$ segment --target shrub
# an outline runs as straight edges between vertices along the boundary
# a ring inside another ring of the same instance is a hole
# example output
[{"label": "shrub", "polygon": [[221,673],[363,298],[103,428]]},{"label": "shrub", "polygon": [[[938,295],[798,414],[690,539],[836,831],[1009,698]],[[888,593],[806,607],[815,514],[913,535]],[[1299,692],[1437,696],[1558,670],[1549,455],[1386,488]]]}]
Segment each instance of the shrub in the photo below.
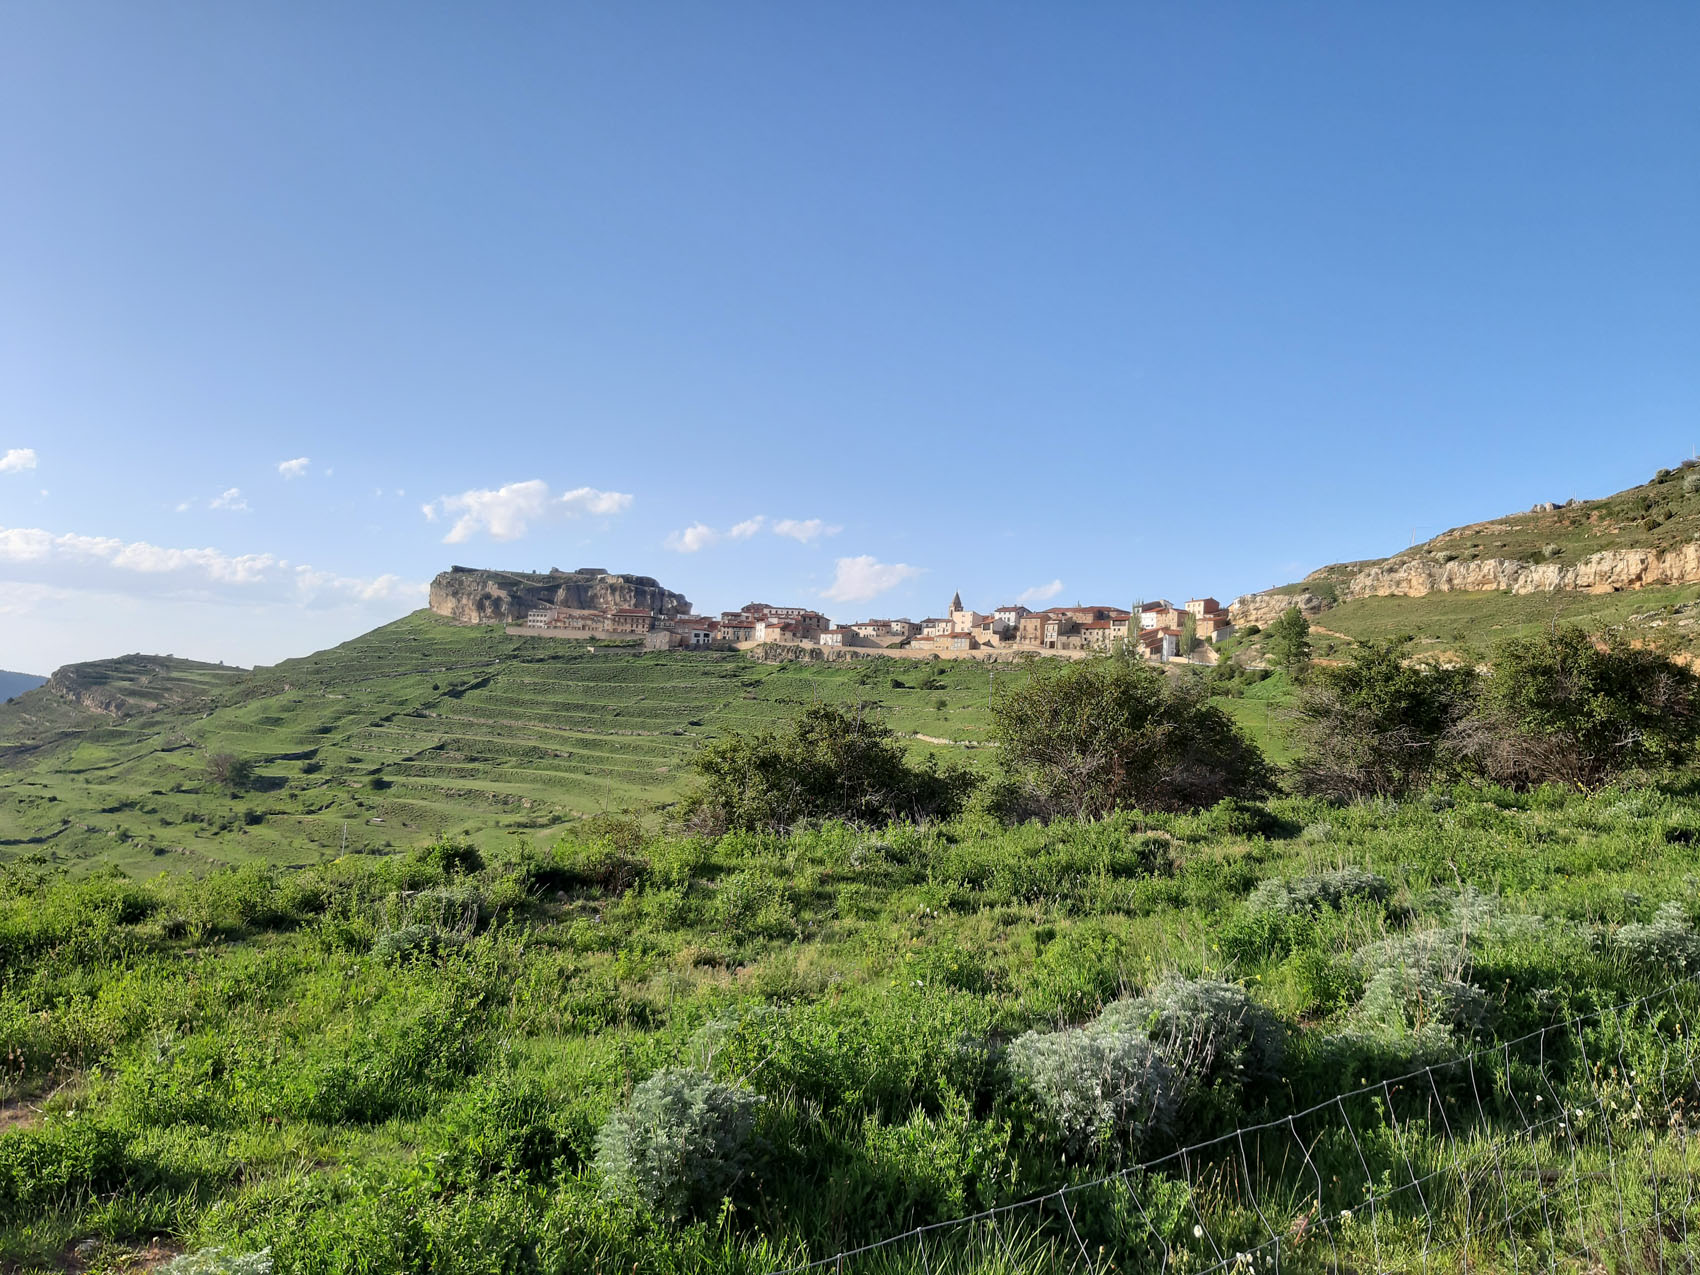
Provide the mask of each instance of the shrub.
[{"label": "shrub", "polygon": [[229,753],[222,752],[209,755],[206,762],[206,774],[209,784],[224,789],[233,794],[245,791],[251,786],[254,775],[254,766],[251,760]]},{"label": "shrub", "polygon": [[895,820],[946,817],[958,811],[977,779],[963,767],[941,768],[932,760],[919,767],[911,766],[894,733],[870,713],[817,703],[783,731],[735,732],[704,747],[692,761],[700,782],[681,804],[681,820],[689,827],[703,830],[782,831],[806,821],[837,818],[860,824],[881,824]]},{"label": "shrub", "polygon": [[1354,969],[1364,980],[1364,993],[1353,1015],[1356,1020],[1382,1034],[1422,1034],[1432,1026],[1466,1031],[1483,1023],[1489,1007],[1486,995],[1468,981],[1473,961],[1460,932],[1436,929],[1389,939],[1359,949],[1353,956]]},{"label": "shrub", "polygon": [[1074,1028],[1056,1032],[1028,1032],[1011,1044],[1006,1061],[1018,1084],[1053,1126],[1066,1153],[1078,1157],[1117,1146],[1136,1147],[1147,1133],[1162,1130],[1172,1123],[1181,1095],[1181,1080],[1156,1045],[1137,1032]]},{"label": "shrub", "polygon": [[1700,490],[1700,473],[1689,473],[1684,476],[1682,486],[1685,494],[1693,494]]},{"label": "shrub", "polygon": [[674,1219],[719,1201],[738,1181],[750,1165],[756,1111],[762,1099],[750,1090],[717,1082],[704,1072],[690,1069],[663,1069],[635,1088],[627,1104],[610,1115],[596,1139],[596,1165],[613,1191]]},{"label": "shrub", "polygon": [[1384,642],[1363,642],[1353,648],[1350,659],[1340,666],[1314,670],[1299,699],[1300,756],[1294,768],[1294,785],[1300,792],[1343,800],[1374,795],[1403,795],[1423,787],[1449,763],[1443,745],[1449,732],[1470,708],[1475,678],[1472,670],[1425,668],[1405,662],[1406,638]]},{"label": "shrub", "polygon": [[221,1248],[215,1247],[181,1255],[159,1268],[160,1275],[272,1275],[273,1263],[270,1247],[249,1254],[232,1254]]},{"label": "shrub", "polygon": [[1001,765],[1007,774],[1029,785],[1047,812],[1098,818],[1119,807],[1172,811],[1206,808],[1228,797],[1259,798],[1272,790],[1272,775],[1260,751],[1208,697],[1204,684],[1170,683],[1161,673],[1130,656],[1118,654],[1040,668],[1025,684],[1000,696],[992,709]]},{"label": "shrub", "polygon": [[1268,1081],[1278,1075],[1284,1051],[1284,1034],[1280,1023],[1270,1011],[1252,1000],[1241,985],[1224,981],[1169,975],[1142,996],[1110,1004],[1097,1021],[1099,1028],[1118,1032],[1135,1031],[1150,1039],[1178,1071],[1208,1086],[1223,1082],[1238,1086],[1253,1081]]},{"label": "shrub", "polygon": [[1690,974],[1700,971],[1700,934],[1696,934],[1681,903],[1667,902],[1658,908],[1651,923],[1631,923],[1622,927],[1615,936],[1615,947],[1631,964],[1654,972],[1673,971]]},{"label": "shrub", "polygon": [[475,846],[468,842],[458,842],[445,837],[415,852],[414,857],[416,861],[433,867],[444,875],[469,874],[482,870],[484,862],[480,853]]},{"label": "shrub", "polygon": [[1295,878],[1270,878],[1262,881],[1246,900],[1245,909],[1250,914],[1304,915],[1314,913],[1323,907],[1338,907],[1348,899],[1364,899],[1381,903],[1391,896],[1391,883],[1381,875],[1361,868],[1347,867],[1323,873]]},{"label": "shrub", "polygon": [[1601,644],[1584,631],[1572,626],[1500,644],[1477,707],[1452,732],[1452,744],[1493,782],[1527,789],[1548,781],[1594,788],[1633,770],[1676,765],[1689,759],[1700,733],[1700,678],[1659,651],[1615,639]]}]

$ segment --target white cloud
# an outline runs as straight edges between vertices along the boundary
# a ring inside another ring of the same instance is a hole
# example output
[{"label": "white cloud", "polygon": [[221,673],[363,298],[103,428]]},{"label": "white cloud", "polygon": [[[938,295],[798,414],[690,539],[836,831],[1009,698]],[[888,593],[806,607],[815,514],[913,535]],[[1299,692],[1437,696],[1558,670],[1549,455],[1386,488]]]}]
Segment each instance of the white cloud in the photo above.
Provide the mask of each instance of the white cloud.
[{"label": "white cloud", "polygon": [[1058,596],[1063,590],[1063,582],[1058,578],[1046,584],[1032,587],[1018,594],[1016,601],[1021,604],[1029,604],[1048,601]]},{"label": "white cloud", "polygon": [[221,509],[237,512],[249,511],[249,507],[239,488],[233,487],[226,490],[209,502],[209,508],[217,510]]},{"label": "white cloud", "polygon": [[569,517],[584,515],[609,515],[625,511],[634,498],[629,494],[580,487],[552,500],[549,485],[539,478],[505,485],[497,489],[476,489],[438,499],[421,507],[428,520],[459,514],[443,542],[461,543],[482,531],[498,542],[524,537],[532,523],[545,520],[552,514]]},{"label": "white cloud", "polygon": [[28,471],[37,468],[37,453],[31,448],[8,449],[0,458],[0,473]]},{"label": "white cloud", "polygon": [[794,539],[801,543],[807,544],[822,536],[834,536],[842,530],[841,526],[827,524],[817,518],[805,520],[784,519],[775,523],[773,527],[774,534]]},{"label": "white cloud", "polygon": [[924,569],[901,563],[889,564],[879,562],[871,555],[837,558],[835,577],[832,585],[821,594],[830,601],[852,603],[867,601],[923,574]]},{"label": "white cloud", "polygon": [[256,600],[289,601],[307,605],[344,602],[423,604],[427,590],[423,583],[407,582],[388,574],[369,579],[339,575],[295,563],[270,553],[229,554],[213,548],[175,548],[74,533],[54,533],[39,528],[0,528],[0,571],[15,579],[41,573],[55,586],[149,594],[171,592],[258,595]]},{"label": "white cloud", "polygon": [[306,474],[310,463],[309,458],[304,456],[281,462],[276,466],[280,475],[287,480],[301,477]]},{"label": "white cloud", "polygon": [[557,503],[571,515],[585,514],[604,516],[622,513],[631,505],[634,497],[630,494],[599,490],[589,487],[581,487],[562,494]]},{"label": "white cloud", "polygon": [[669,534],[664,542],[664,547],[675,552],[688,553],[695,553],[716,543],[721,537],[719,532],[703,523],[695,523],[681,531],[675,531]]},{"label": "white cloud", "polygon": [[822,537],[835,535],[842,531],[842,526],[826,524],[822,519],[781,519],[770,524],[765,515],[756,515],[736,523],[723,531],[699,522],[683,530],[670,533],[664,542],[667,548],[681,552],[696,552],[726,539],[743,541],[750,539],[764,530],[808,544]]},{"label": "white cloud", "polygon": [[193,502],[189,500],[182,500],[175,507],[175,512],[180,513],[188,512],[192,508]]}]

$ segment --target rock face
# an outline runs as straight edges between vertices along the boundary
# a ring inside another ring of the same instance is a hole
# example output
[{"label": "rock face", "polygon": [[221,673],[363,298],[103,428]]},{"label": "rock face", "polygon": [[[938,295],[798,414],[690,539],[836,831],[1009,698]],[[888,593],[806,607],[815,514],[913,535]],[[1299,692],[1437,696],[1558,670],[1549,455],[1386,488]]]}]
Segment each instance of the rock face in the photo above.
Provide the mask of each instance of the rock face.
[{"label": "rock face", "polygon": [[575,610],[608,611],[623,608],[640,608],[661,616],[690,614],[690,602],[682,595],[665,589],[652,577],[610,573],[589,567],[569,572],[556,568],[545,574],[521,573],[454,566],[431,581],[428,604],[433,611],[461,622],[521,624],[533,608],[562,607]]},{"label": "rock face", "polygon": [[1308,617],[1313,617],[1325,609],[1328,604],[1325,599],[1313,593],[1281,593],[1268,592],[1243,595],[1229,605],[1230,619],[1241,628],[1253,624],[1265,627],[1296,605]]},{"label": "rock face", "polygon": [[[1376,596],[1418,597],[1438,592],[1471,591],[1503,591],[1519,594],[1567,591],[1603,593],[1700,582],[1700,542],[1692,542],[1666,550],[1605,550],[1569,565],[1556,562],[1532,563],[1511,559],[1448,560],[1428,553],[1403,556],[1366,566],[1337,589],[1339,601]],[[1322,597],[1258,592],[1235,600],[1230,611],[1236,624],[1266,623],[1296,603],[1310,615],[1326,606]]]},{"label": "rock face", "polygon": [[1533,563],[1507,559],[1457,560],[1446,562],[1428,555],[1393,559],[1360,572],[1341,593],[1342,599],[1373,596],[1422,596],[1432,592],[1501,590],[1519,594],[1559,591],[1608,592],[1700,582],[1700,543],[1691,542],[1668,550],[1606,550],[1573,564]]}]

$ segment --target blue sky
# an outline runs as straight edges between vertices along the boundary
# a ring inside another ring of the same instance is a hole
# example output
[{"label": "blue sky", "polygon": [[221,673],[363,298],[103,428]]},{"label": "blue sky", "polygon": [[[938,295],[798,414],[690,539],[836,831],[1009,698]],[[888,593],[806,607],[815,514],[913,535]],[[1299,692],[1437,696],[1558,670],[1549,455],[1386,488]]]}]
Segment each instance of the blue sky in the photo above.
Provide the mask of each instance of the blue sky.
[{"label": "blue sky", "polygon": [[813,602],[838,617],[936,613],[954,590],[983,608],[1026,594],[1096,602],[1206,592],[1225,598],[1533,502],[1619,490],[1700,446],[1700,6],[1689,4],[629,4],[11,3],[0,11],[0,667],[44,672],[66,661],[141,649],[249,663],[331,645],[408,610],[445,565],[604,566],[653,574],[711,611],[753,598]]}]

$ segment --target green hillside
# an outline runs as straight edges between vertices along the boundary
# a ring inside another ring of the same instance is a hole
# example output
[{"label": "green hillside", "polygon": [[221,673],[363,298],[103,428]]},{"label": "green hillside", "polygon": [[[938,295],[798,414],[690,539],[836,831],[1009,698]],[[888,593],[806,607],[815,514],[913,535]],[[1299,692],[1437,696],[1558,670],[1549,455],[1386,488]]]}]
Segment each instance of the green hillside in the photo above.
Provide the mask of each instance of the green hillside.
[{"label": "green hillside", "polygon": [[[631,647],[509,636],[496,626],[464,626],[422,611],[327,651],[245,674],[214,665],[179,670],[159,708],[118,718],[87,711],[44,688],[0,709],[0,863],[22,857],[52,865],[111,861],[140,873],[254,861],[301,864],[347,850],[381,852],[457,831],[487,844],[513,836],[548,844],[564,823],[606,810],[655,811],[678,795],[694,750],[717,732],[776,724],[812,702],[865,703],[911,740],[914,750],[971,757],[990,729],[988,668],[964,663],[879,660],[845,664],[760,663],[738,653],[646,653]],[[208,781],[207,758],[228,753],[256,763],[252,789],[233,796]],[[76,667],[76,677],[137,698],[139,665],[110,661]],[[994,676],[1007,682],[1023,674],[1006,664]],[[168,678],[157,668],[149,685],[161,691]]]}]

